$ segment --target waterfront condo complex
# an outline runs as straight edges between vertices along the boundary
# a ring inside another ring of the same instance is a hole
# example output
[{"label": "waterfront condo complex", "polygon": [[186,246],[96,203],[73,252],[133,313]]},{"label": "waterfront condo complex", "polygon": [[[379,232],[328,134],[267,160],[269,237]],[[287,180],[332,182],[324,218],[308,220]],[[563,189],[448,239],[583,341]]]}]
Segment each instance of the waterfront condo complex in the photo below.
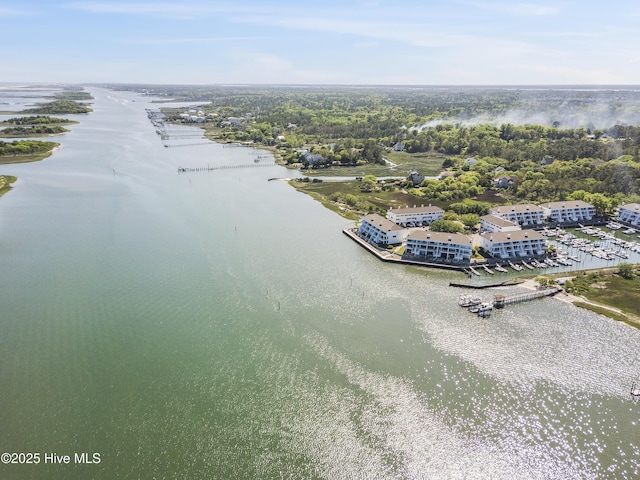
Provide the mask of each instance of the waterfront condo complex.
[{"label": "waterfront condo complex", "polygon": [[418,230],[409,234],[406,239],[406,248],[403,258],[414,260],[417,259],[429,262],[463,263],[464,262],[469,263],[472,253],[472,241],[470,237],[465,235],[439,232],[431,232],[422,230]]},{"label": "waterfront condo complex", "polygon": [[383,217],[377,214],[369,214],[361,219],[360,227],[358,229],[358,235],[371,244],[386,245],[401,244],[406,234],[406,230],[398,225]]},{"label": "waterfront condo complex", "polygon": [[481,231],[488,232],[514,231],[522,229],[521,227],[512,221],[499,216],[493,215],[486,215],[481,217],[480,216],[481,226]]},{"label": "waterfront condo complex", "polygon": [[409,208],[403,208],[389,209],[387,212],[387,219],[397,224],[405,227],[424,226],[429,225],[434,221],[442,218],[444,214],[444,210],[438,207],[429,205],[430,206],[424,206]]},{"label": "waterfront condo complex", "polygon": [[494,207],[490,209],[490,214],[497,216],[521,226],[523,228],[535,228],[543,225],[545,216],[543,209],[539,206],[531,204],[519,204],[515,205],[505,205]]},{"label": "waterfront condo complex", "polygon": [[559,224],[576,224],[582,222],[590,222],[595,216],[595,207],[589,203],[579,200],[566,200],[568,201],[552,202],[541,205],[546,217],[551,222]]},{"label": "waterfront condo complex", "polygon": [[501,259],[508,259],[534,257],[544,255],[546,250],[546,240],[541,234],[533,230],[517,230],[519,231],[505,232],[485,233],[480,235],[481,241],[481,246],[491,257]]},{"label": "waterfront condo complex", "polygon": [[640,227],[640,204],[632,203],[633,204],[621,205],[618,209],[618,216],[617,220],[622,223],[629,226],[634,227]]}]

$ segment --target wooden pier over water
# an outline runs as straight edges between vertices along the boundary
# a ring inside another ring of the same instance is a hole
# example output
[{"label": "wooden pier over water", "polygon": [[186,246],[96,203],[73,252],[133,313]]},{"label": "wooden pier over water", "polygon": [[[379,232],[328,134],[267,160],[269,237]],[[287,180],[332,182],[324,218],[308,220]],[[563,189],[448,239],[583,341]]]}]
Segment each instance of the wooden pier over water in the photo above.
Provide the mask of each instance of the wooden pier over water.
[{"label": "wooden pier over water", "polygon": [[544,297],[552,296],[561,291],[561,288],[551,288],[532,292],[528,292],[510,296],[506,296],[499,294],[494,295],[494,299],[493,304],[494,308],[502,308],[507,305],[525,302]]},{"label": "wooden pier over water", "polygon": [[276,166],[276,163],[271,162],[269,163],[263,163],[243,164],[227,165],[213,166],[209,165],[202,167],[178,167],[178,173],[192,172],[213,171],[217,170],[240,169],[252,168],[265,167]]}]

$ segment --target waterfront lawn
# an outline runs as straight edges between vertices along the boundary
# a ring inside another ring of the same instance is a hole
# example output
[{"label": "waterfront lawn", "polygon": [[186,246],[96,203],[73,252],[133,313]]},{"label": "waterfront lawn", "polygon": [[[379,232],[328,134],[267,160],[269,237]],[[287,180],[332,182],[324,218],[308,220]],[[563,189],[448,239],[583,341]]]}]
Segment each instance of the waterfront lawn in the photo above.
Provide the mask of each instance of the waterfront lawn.
[{"label": "waterfront lawn", "polygon": [[640,316],[640,280],[636,277],[628,280],[616,275],[606,277],[599,277],[583,295],[588,300],[620,309],[622,312],[637,316]]},{"label": "waterfront lawn", "polygon": [[416,171],[424,176],[438,176],[443,170],[443,163],[447,157],[443,154],[433,152],[421,153],[415,153],[399,152],[391,151],[384,155],[390,161],[398,165],[397,171],[408,176],[411,171]]},{"label": "waterfront lawn", "polygon": [[320,202],[326,207],[348,219],[355,220],[372,210],[384,215],[389,207],[396,208],[421,204],[420,199],[399,190],[365,192],[361,191],[362,182],[354,180],[352,181],[335,181],[312,182],[291,181],[290,184],[300,191],[309,195]]},{"label": "waterfront lawn", "polygon": [[344,167],[338,166],[314,170],[312,169],[305,170],[304,173],[311,176],[355,176],[374,175],[378,177],[407,177],[412,171],[416,171],[425,176],[438,176],[443,170],[442,165],[446,157],[442,154],[436,153],[419,153],[411,154],[404,152],[387,152],[382,155],[397,166],[392,167],[387,164],[383,165],[373,163],[369,163],[352,167]]}]

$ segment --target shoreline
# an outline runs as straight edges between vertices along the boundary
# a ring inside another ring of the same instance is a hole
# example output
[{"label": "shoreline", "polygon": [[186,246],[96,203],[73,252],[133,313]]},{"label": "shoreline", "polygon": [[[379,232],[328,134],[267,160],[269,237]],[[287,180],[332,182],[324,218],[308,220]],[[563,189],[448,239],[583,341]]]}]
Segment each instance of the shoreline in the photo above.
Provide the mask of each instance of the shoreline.
[{"label": "shoreline", "polygon": [[[635,328],[640,329],[640,317],[634,315],[623,311],[619,308],[592,301],[582,296],[575,295],[567,292],[563,289],[559,294],[554,296],[557,299],[566,303],[569,303],[579,308],[583,308],[605,316],[613,320],[623,322]],[[534,278],[527,278],[521,285],[522,287],[533,290],[537,290]],[[567,277],[560,277],[566,279],[575,277],[575,275]],[[600,269],[598,270],[591,270],[592,272],[605,270],[607,269]]]},{"label": "shoreline", "polygon": [[53,155],[60,147],[60,145],[57,145],[47,152],[38,154],[10,155],[12,156],[0,156],[0,165],[10,165],[15,164],[30,163],[34,162],[41,161]]},{"label": "shoreline", "polygon": [[[554,298],[564,302],[569,303],[579,308],[583,308],[605,316],[615,321],[619,321],[640,330],[640,317],[622,311],[621,309],[592,301],[584,297],[571,294],[562,289]],[[371,245],[356,235],[352,228],[346,228],[341,231],[351,239],[381,261],[385,262],[430,268],[442,269],[464,273],[465,267],[450,265],[421,262],[401,259],[397,254],[387,251],[382,251]],[[534,291],[538,290],[535,280],[536,277],[529,276],[520,279],[523,280],[516,284],[522,287]],[[558,278],[567,279],[574,278],[579,272],[594,272],[611,271],[610,267],[601,269],[581,270],[574,271],[572,275],[565,275]]]}]

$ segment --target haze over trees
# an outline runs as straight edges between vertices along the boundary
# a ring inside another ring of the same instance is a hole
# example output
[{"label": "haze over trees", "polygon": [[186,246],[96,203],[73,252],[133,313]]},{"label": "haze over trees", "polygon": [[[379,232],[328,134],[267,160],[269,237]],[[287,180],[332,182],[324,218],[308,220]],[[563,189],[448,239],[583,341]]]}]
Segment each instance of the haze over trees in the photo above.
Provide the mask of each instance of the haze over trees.
[{"label": "haze over trees", "polygon": [[[444,157],[442,165],[450,174],[438,180],[426,179],[419,185],[402,185],[409,193],[421,199],[452,203],[467,198],[482,198],[488,191],[500,192],[505,202],[541,202],[580,198],[593,203],[600,213],[610,212],[622,201],[639,201],[640,190],[640,94],[632,89],[565,89],[373,87],[163,87],[150,92],[185,101],[209,102],[200,106],[206,116],[205,127],[216,140],[244,142],[273,147],[284,162],[315,169],[337,166],[365,166],[385,163],[385,157],[397,149],[413,156],[427,155]],[[182,121],[177,114],[170,119]],[[507,178],[499,187],[501,177]]]}]

